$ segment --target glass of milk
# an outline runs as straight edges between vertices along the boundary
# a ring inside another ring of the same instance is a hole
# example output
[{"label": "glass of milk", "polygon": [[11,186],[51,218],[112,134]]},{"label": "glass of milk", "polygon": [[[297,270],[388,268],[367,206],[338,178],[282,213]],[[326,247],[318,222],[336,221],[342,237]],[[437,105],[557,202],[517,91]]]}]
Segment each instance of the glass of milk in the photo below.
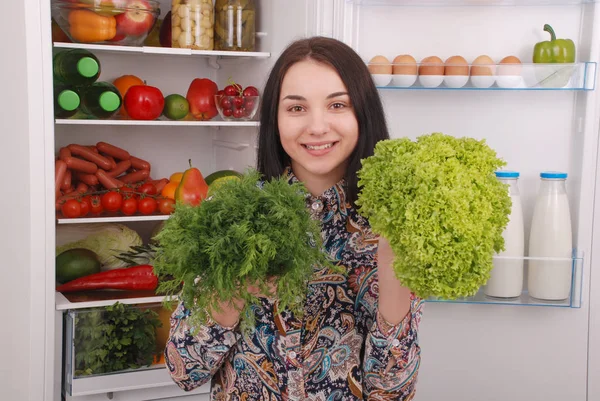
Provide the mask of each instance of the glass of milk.
[{"label": "glass of milk", "polygon": [[[572,275],[572,233],[569,204],[566,189],[567,174],[560,172],[541,172],[541,183],[535,204],[529,240],[529,256],[535,258],[549,258],[547,259],[533,259],[529,261],[528,274],[528,290],[530,296],[544,300],[563,300],[568,298],[570,294]],[[552,260],[559,258],[565,260]]]},{"label": "glass of milk", "polygon": [[509,194],[512,202],[511,212],[509,216],[509,221],[502,235],[505,242],[505,250],[499,253],[493,260],[493,268],[491,272],[491,276],[484,288],[484,294],[491,297],[508,298],[517,297],[521,295],[523,288],[524,228],[521,200],[518,185],[519,172],[509,171],[499,171],[495,173],[497,178],[503,183],[508,185]]}]

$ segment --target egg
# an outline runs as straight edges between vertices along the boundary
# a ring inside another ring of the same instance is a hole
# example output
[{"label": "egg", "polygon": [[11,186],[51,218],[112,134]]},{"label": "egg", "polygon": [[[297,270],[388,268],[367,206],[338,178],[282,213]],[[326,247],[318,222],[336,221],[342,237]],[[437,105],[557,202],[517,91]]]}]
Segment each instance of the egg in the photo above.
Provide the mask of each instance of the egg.
[{"label": "egg", "polygon": [[492,58],[486,55],[481,55],[476,58],[472,63],[470,74],[473,76],[490,76],[494,75],[495,69],[495,64]]},{"label": "egg", "polygon": [[398,55],[393,61],[393,75],[417,75],[417,63],[414,57],[410,55]]},{"label": "egg", "polygon": [[507,56],[500,61],[498,68],[498,75],[503,75],[520,76],[521,74],[522,67],[520,59],[515,56]]},{"label": "egg", "polygon": [[371,74],[392,74],[392,66],[390,62],[386,57],[381,55],[377,55],[369,61],[368,68]]},{"label": "egg", "polygon": [[443,60],[436,56],[430,56],[421,60],[421,64],[418,69],[419,75],[444,75],[444,65]]},{"label": "egg", "polygon": [[447,59],[445,63],[445,69],[444,71],[445,75],[450,75],[469,76],[469,71],[468,62],[464,58],[460,56],[452,56]]}]

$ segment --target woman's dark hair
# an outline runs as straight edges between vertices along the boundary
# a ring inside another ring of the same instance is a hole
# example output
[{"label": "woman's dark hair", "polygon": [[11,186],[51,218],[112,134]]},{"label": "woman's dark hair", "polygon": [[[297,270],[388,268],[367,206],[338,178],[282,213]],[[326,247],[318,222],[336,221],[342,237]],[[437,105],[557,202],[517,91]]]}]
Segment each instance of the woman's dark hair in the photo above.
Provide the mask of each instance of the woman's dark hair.
[{"label": "woman's dark hair", "polygon": [[273,67],[263,92],[260,116],[257,169],[267,180],[279,177],[290,163],[290,159],[283,148],[280,139],[278,125],[278,105],[283,79],[290,67],[296,63],[308,59],[331,66],[336,70],[347,89],[358,124],[359,132],[357,145],[349,158],[345,179],[347,184],[347,199],[353,206],[359,193],[357,173],[361,166],[361,160],[372,155],[377,142],[389,138],[383,107],[377,90],[365,63],[353,49],[341,41],[324,37],[311,37],[294,42],[285,49]]}]

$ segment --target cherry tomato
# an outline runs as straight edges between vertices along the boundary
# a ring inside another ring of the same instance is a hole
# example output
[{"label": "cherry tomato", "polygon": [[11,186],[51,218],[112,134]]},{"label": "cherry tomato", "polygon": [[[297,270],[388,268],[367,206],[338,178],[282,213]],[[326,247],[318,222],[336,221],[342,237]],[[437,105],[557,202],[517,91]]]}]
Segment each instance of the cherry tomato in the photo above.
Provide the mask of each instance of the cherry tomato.
[{"label": "cherry tomato", "polygon": [[242,97],[235,97],[233,100],[233,105],[238,109],[243,107],[244,105],[244,98]]},{"label": "cherry tomato", "polygon": [[137,200],[133,197],[128,197],[123,200],[123,201],[120,209],[122,213],[129,216],[135,214],[137,210]]},{"label": "cherry tomato", "polygon": [[157,208],[157,203],[155,199],[150,197],[142,197],[138,202],[138,208],[141,213],[147,215],[149,215],[155,212]]},{"label": "cherry tomato", "polygon": [[232,108],[232,103],[229,97],[222,97],[220,101],[220,105],[223,110],[230,109]]},{"label": "cherry tomato", "polygon": [[103,210],[103,208],[101,198],[99,195],[94,195],[87,197],[89,198],[90,206],[90,212],[94,214],[100,214]]},{"label": "cherry tomato", "polygon": [[233,110],[231,109],[223,109],[223,111],[222,112],[225,117],[229,117],[233,115]]},{"label": "cherry tomato", "polygon": [[245,109],[243,108],[238,108],[233,111],[233,117],[236,118],[240,118],[244,117],[245,113]]},{"label": "cherry tomato", "polygon": [[241,86],[237,84],[233,84],[235,85],[229,85],[224,88],[224,94],[227,96],[237,96],[241,93],[243,92]]},{"label": "cherry tomato", "polygon": [[123,202],[123,198],[121,194],[117,192],[112,191],[102,195],[102,205],[105,210],[111,212],[115,212],[119,210]]},{"label": "cherry tomato", "polygon": [[61,211],[64,217],[69,218],[71,218],[80,217],[81,213],[81,208],[80,203],[76,200],[74,199],[70,199],[63,203],[61,207]]},{"label": "cherry tomato", "polygon": [[125,187],[121,187],[119,190],[122,194],[124,196],[128,193],[134,193],[135,191],[135,189],[129,186],[123,186]]},{"label": "cherry tomato", "polygon": [[252,86],[249,86],[244,89],[243,94],[244,97],[253,96],[259,96],[259,92],[257,88]]},{"label": "cherry tomato", "polygon": [[158,192],[156,186],[151,183],[144,183],[139,187],[137,191],[148,195],[156,195]]},{"label": "cherry tomato", "polygon": [[91,208],[90,200],[89,197],[84,197],[79,201],[81,210],[80,213],[80,217],[84,217],[85,216],[90,212]]},{"label": "cherry tomato", "polygon": [[158,208],[160,213],[163,214],[169,214],[173,213],[175,204],[175,200],[168,198],[160,198],[158,202]]}]

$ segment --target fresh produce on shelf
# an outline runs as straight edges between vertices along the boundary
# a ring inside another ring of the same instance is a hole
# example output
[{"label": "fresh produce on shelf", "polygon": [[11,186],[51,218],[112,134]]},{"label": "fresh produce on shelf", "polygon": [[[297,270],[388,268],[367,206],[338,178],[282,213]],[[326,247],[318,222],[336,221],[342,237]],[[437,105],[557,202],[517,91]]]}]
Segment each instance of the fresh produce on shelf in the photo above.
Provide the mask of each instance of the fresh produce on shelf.
[{"label": "fresh produce on shelf", "polygon": [[186,98],[189,103],[190,112],[193,117],[198,120],[210,120],[215,117],[218,113],[215,102],[215,96],[218,91],[218,87],[216,83],[207,78],[196,78],[191,83],[186,94]]},{"label": "fresh produce on shelf", "polygon": [[[60,255],[69,250],[74,249],[86,249],[96,254],[102,266],[102,270],[107,270],[129,266],[128,264],[119,258],[121,254],[129,252],[136,247],[142,246],[143,242],[140,236],[137,232],[122,224],[112,223],[100,223],[102,224],[89,225],[83,224],[61,225],[57,226],[56,231],[56,254]],[[100,198],[92,199],[92,209],[95,201],[100,202]]]},{"label": "fresh produce on shelf", "polygon": [[261,301],[247,289],[249,284],[256,285],[265,294],[271,293],[270,284],[276,282],[275,295],[282,311],[288,306],[296,316],[302,316],[308,281],[312,275],[314,265],[337,270],[321,250],[321,238],[319,224],[312,219],[305,205],[305,189],[301,183],[290,185],[284,177],[257,185],[261,175],[255,171],[250,171],[240,180],[228,181],[215,191],[213,197],[197,206],[178,203],[174,214],[165,222],[164,227],[154,238],[158,243],[154,262],[155,273],[161,277],[158,291],[179,296],[191,310],[190,326],[194,327],[205,322],[209,310],[219,310],[219,303],[243,298],[245,304],[241,322],[243,328],[252,326],[252,315],[249,309]]},{"label": "fresh produce on shelf", "polygon": [[172,43],[171,39],[172,35],[172,23],[171,10],[165,16],[160,28],[159,37],[160,45],[163,47],[172,47]]},{"label": "fresh produce on shelf", "polygon": [[[134,75],[122,75],[114,80],[113,84],[118,90],[122,98],[125,99],[126,94],[129,88],[133,86],[140,85],[145,85],[145,82],[140,78]],[[127,113],[125,109],[125,105],[123,104],[120,110],[120,115],[127,117]]]},{"label": "fresh produce on shelf", "polygon": [[155,120],[162,114],[165,101],[162,93],[158,88],[147,85],[136,85],[129,88],[126,93],[124,102],[127,113],[133,120]]},{"label": "fresh produce on shelf", "polygon": [[158,285],[158,278],[154,273],[152,265],[139,265],[136,266],[120,268],[99,272],[74,279],[58,286],[55,291],[62,292],[70,292],[107,289],[114,290],[128,290],[132,291],[145,290],[155,290]]},{"label": "fresh produce on shelf", "polygon": [[194,206],[198,205],[207,197],[208,187],[199,169],[192,167],[191,160],[189,160],[190,168],[185,171],[177,188],[175,191],[175,201]]},{"label": "fresh produce on shelf", "polygon": [[68,17],[68,23],[69,27],[68,32],[71,38],[76,41],[82,43],[92,43],[112,40],[117,35],[117,24],[114,16],[105,16],[90,10],[84,9],[76,9],[69,12]]},{"label": "fresh produce on shelf", "polygon": [[148,34],[151,30],[154,24],[156,19],[152,12],[153,8],[149,2],[145,0],[130,0],[127,5],[126,11],[115,16],[117,35],[117,40],[121,40],[127,37],[137,37]]},{"label": "fresh produce on shelf", "polygon": [[179,120],[183,119],[188,115],[189,111],[189,103],[186,98],[178,94],[169,94],[165,99],[165,103],[163,111],[163,115],[168,118],[172,120]]},{"label": "fresh produce on shelf", "polygon": [[82,277],[98,273],[101,271],[101,263],[96,253],[88,249],[82,248],[73,248],[56,255],[56,282],[63,284]]},{"label": "fresh produce on shelf", "polygon": [[549,24],[545,24],[542,29],[551,35],[550,41],[543,41],[535,44],[533,52],[533,63],[571,63],[575,62],[576,50],[574,42],[570,39],[557,39],[554,30]]},{"label": "fresh produce on shelf", "polygon": [[242,174],[236,171],[230,170],[221,170],[216,172],[215,172],[206,177],[205,181],[209,187],[207,196],[211,196],[213,192],[223,184],[229,180],[241,180]]},{"label": "fresh produce on shelf", "polygon": [[492,267],[492,255],[504,249],[502,233],[508,222],[511,204],[506,186],[495,178],[494,172],[505,164],[485,142],[469,138],[457,138],[439,133],[420,136],[415,142],[407,138],[382,141],[377,144],[374,155],[364,160],[358,174],[361,190],[357,202],[363,215],[368,218],[374,231],[389,240],[395,255],[393,266],[400,281],[420,297],[427,298],[431,296],[449,299],[472,296],[488,281]]},{"label": "fresh produce on shelf", "polygon": [[234,120],[238,119],[247,120],[252,119],[258,109],[260,96],[257,88],[253,86],[249,86],[244,88],[230,79],[229,82],[230,84],[221,91],[219,91],[215,97],[216,106],[219,113],[224,120]]},{"label": "fresh produce on shelf", "polygon": [[74,325],[74,342],[75,376],[81,376],[107,373],[138,368],[151,365],[160,352],[157,348],[156,337],[156,331],[161,325],[158,315],[153,309],[116,303],[107,307],[75,312]]}]

